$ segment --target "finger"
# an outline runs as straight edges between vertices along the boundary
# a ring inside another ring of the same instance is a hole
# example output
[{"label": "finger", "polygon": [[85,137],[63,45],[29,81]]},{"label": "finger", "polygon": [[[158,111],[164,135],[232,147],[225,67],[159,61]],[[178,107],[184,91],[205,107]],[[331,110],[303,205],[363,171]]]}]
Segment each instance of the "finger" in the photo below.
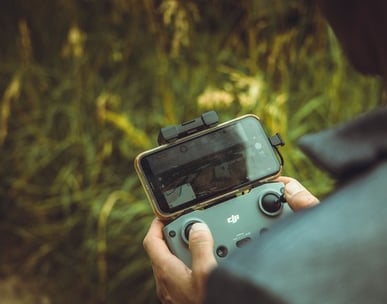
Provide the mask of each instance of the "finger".
[{"label": "finger", "polygon": [[196,275],[200,277],[207,276],[211,269],[216,266],[216,262],[213,251],[214,241],[210,231],[207,225],[203,223],[195,223],[192,227],[190,231],[189,238],[189,248],[191,252],[192,258],[192,270]]},{"label": "finger", "polygon": [[319,203],[319,200],[313,195],[300,183],[296,180],[290,178],[285,185],[285,196],[286,200],[291,208],[296,211],[306,208],[311,207]]},{"label": "finger", "polygon": [[151,236],[152,237],[156,237],[162,239],[163,239],[163,235],[162,230],[164,228],[164,224],[160,219],[156,218],[154,218],[149,228],[147,235]]},{"label": "finger", "polygon": [[276,178],[275,181],[284,183],[285,185],[291,181],[295,180],[297,180],[291,177],[285,176],[280,176]]},{"label": "finger", "polygon": [[152,261],[152,262],[156,262],[167,254],[171,254],[165,241],[163,237],[163,232],[162,232],[164,225],[157,217],[152,222],[150,227],[143,241],[143,246],[148,255]]}]

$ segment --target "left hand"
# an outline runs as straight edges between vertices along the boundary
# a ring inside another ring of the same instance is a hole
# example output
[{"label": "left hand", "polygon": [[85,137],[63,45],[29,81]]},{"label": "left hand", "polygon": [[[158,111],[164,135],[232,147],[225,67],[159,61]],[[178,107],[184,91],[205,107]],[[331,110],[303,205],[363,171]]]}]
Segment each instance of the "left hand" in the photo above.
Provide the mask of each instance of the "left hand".
[{"label": "left hand", "polygon": [[151,259],[156,285],[157,294],[162,303],[182,303],[193,304],[202,303],[205,292],[207,278],[212,269],[216,266],[216,261],[213,252],[213,239],[207,225],[201,223],[197,223],[192,226],[189,237],[189,247],[192,257],[192,270],[174,255],[170,251],[163,238],[162,230],[164,225],[157,217],[152,223],[147,234],[144,239],[143,243],[145,250]]}]

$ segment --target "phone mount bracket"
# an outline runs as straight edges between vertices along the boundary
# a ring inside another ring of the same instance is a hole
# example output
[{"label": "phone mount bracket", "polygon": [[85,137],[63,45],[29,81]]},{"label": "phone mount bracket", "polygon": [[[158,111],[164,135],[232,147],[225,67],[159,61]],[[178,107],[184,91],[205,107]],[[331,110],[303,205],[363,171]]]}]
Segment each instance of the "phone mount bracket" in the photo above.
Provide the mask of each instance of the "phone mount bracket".
[{"label": "phone mount bracket", "polygon": [[[210,111],[204,113],[199,117],[181,124],[177,125],[168,126],[161,129],[158,136],[158,144],[161,145],[171,143],[179,139],[198,132],[215,126],[218,124],[219,120],[218,114],[214,111]],[[284,146],[285,144],[281,137],[279,133],[277,133],[269,138],[269,141],[279,156],[283,166],[284,161],[282,156],[278,149],[279,146]]]},{"label": "phone mount bracket", "polygon": [[283,140],[282,139],[282,138],[279,133],[276,133],[276,134],[270,137],[269,136],[269,140],[272,146],[275,147],[284,146],[285,144]]},{"label": "phone mount bracket", "polygon": [[158,136],[158,144],[161,145],[173,142],[178,139],[185,137],[192,134],[215,126],[218,124],[219,120],[217,113],[214,111],[210,111],[204,113],[199,117],[181,124],[177,125],[168,126],[161,129]]},{"label": "phone mount bracket", "polygon": [[285,145],[284,140],[283,142],[282,138],[279,133],[276,133],[276,134],[270,137],[269,136],[269,140],[272,146],[277,153],[278,157],[279,156],[281,163],[281,165],[284,165],[284,161],[283,157],[278,148]]}]

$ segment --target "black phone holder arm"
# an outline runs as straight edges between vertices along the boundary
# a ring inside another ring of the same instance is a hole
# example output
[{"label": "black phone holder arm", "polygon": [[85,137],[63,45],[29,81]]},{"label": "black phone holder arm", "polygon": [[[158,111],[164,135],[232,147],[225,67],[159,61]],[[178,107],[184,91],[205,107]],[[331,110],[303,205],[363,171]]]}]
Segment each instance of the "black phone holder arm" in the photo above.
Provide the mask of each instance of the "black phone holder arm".
[{"label": "black phone holder arm", "polygon": [[269,138],[270,143],[277,153],[280,159],[281,163],[281,165],[284,165],[284,161],[283,157],[278,148],[285,145],[284,140],[283,142],[282,138],[279,133],[276,133],[276,134],[270,137]]},{"label": "black phone holder arm", "polygon": [[205,113],[204,113],[199,117],[181,124],[177,125],[168,126],[161,129],[158,136],[158,144],[161,145],[173,142],[178,139],[200,131],[206,129],[210,128],[217,125],[219,121],[218,114],[214,111],[210,111]]}]

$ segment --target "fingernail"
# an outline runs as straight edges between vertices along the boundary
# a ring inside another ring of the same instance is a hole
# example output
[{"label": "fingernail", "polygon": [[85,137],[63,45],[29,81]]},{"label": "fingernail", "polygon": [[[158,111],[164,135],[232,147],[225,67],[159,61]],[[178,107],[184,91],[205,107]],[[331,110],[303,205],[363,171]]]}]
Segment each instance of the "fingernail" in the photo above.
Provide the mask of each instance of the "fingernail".
[{"label": "fingernail", "polygon": [[301,191],[305,189],[304,188],[298,181],[292,181],[288,183],[285,188],[288,195],[291,196],[292,196]]},{"label": "fingernail", "polygon": [[208,228],[207,224],[200,222],[193,224],[191,230],[191,232],[196,231],[210,231],[209,226]]}]

